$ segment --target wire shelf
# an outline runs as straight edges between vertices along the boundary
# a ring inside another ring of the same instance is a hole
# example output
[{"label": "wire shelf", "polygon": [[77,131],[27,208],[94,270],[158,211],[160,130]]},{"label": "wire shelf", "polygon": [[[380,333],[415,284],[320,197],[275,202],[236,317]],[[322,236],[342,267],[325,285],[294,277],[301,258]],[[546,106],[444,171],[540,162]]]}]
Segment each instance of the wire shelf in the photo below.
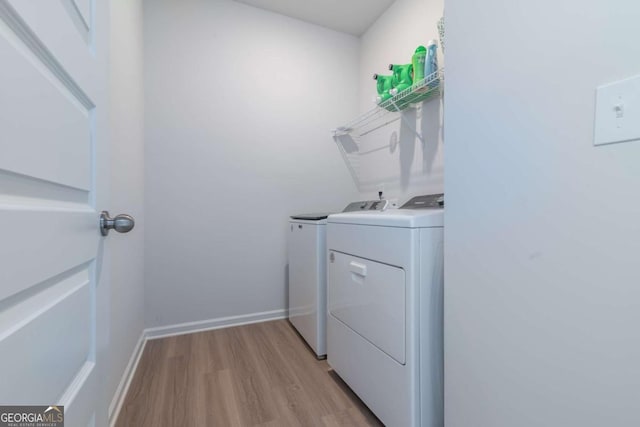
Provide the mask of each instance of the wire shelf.
[{"label": "wire shelf", "polygon": [[388,99],[345,125],[333,130],[333,138],[336,143],[356,185],[360,188],[364,183],[361,178],[360,167],[360,157],[387,148],[394,152],[397,141],[392,140],[389,144],[382,147],[368,148],[361,149],[361,141],[366,140],[366,136],[401,120],[424,145],[424,138],[416,129],[415,124],[406,118],[402,111],[407,109],[420,107],[426,101],[438,98],[443,94],[444,80],[444,69],[442,68],[427,77],[422,81]]},{"label": "wire shelf", "polygon": [[398,120],[399,118],[397,114],[393,114],[431,99],[441,96],[444,80],[444,69],[439,69],[438,71],[428,76],[422,81],[388,99],[345,125],[337,128],[333,130],[333,136],[338,137],[350,134],[356,137],[361,137],[381,127]]}]

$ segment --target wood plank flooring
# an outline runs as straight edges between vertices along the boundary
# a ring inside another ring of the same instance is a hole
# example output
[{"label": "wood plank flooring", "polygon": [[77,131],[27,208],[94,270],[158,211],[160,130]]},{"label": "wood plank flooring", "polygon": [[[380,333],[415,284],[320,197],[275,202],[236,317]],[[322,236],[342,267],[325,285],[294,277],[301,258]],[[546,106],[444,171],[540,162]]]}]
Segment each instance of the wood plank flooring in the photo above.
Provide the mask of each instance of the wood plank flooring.
[{"label": "wood plank flooring", "polygon": [[318,361],[286,319],[262,323],[153,340],[147,343],[116,424],[117,427],[165,426],[169,427],[234,426],[382,426],[380,422],[337,375],[330,368],[326,361]]}]

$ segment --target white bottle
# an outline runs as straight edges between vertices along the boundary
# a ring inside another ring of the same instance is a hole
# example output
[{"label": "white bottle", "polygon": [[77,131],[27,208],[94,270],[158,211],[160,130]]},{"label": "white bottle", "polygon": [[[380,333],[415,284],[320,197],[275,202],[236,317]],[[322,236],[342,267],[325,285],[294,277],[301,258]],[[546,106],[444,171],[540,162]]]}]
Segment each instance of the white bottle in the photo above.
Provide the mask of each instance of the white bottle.
[{"label": "white bottle", "polygon": [[438,86],[439,82],[436,74],[438,70],[437,53],[437,40],[430,40],[427,46],[427,53],[425,63],[425,78],[428,82],[429,87],[434,87]]}]

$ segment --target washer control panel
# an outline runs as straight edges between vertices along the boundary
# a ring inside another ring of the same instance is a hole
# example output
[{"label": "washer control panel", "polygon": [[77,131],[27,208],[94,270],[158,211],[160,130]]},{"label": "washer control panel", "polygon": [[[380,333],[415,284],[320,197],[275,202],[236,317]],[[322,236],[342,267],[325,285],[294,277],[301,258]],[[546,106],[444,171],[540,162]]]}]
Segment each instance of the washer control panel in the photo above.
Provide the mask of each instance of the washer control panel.
[{"label": "washer control panel", "polygon": [[435,209],[444,207],[444,194],[435,194],[431,195],[427,195],[417,196],[411,199],[403,205],[402,204],[401,209]]},{"label": "washer control panel", "polygon": [[381,211],[385,210],[388,204],[388,200],[373,200],[365,201],[353,202],[346,206],[342,212],[367,211]]}]

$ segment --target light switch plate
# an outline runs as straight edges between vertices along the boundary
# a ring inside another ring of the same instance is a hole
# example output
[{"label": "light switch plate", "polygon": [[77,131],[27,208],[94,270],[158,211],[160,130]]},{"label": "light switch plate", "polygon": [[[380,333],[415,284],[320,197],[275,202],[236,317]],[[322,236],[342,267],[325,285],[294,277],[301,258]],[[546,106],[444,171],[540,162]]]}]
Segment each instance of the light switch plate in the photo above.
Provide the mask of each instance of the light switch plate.
[{"label": "light switch plate", "polygon": [[600,145],[640,140],[640,75],[598,87],[596,91],[596,104],[594,145]]}]

